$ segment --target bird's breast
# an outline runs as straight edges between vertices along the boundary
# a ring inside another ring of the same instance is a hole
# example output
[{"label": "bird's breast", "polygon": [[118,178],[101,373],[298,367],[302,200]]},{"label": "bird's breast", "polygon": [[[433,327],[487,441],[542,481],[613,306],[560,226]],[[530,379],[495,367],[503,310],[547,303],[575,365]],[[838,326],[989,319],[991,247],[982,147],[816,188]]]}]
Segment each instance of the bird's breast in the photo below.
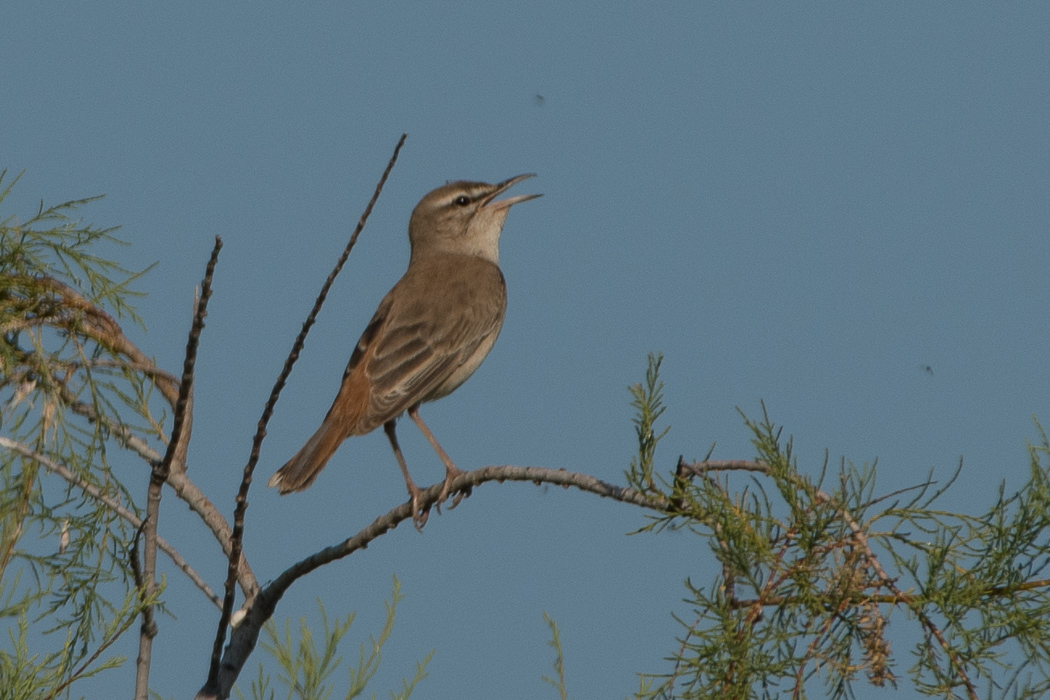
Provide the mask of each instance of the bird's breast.
[{"label": "bird's breast", "polygon": [[451,393],[466,381],[480,366],[491,350],[498,336],[502,323],[502,318],[497,326],[489,336],[484,338],[473,353],[443,382],[437,386],[424,400],[428,402],[444,397]]}]

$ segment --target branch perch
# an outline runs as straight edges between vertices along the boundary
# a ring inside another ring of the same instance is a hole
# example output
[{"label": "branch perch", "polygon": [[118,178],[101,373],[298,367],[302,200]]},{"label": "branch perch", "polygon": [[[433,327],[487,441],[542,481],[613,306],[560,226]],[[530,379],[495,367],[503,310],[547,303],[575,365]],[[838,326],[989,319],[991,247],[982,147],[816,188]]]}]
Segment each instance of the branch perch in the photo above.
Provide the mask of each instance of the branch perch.
[{"label": "branch perch", "polygon": [[[245,616],[234,630],[224,654],[214,684],[211,678],[196,696],[198,700],[228,697],[241,670],[254,648],[263,625],[273,614],[279,601],[295,581],[322,566],[348,556],[367,547],[373,541],[412,517],[412,503],[405,502],[379,517],[352,537],[324,549],[289,567],[261,590],[245,611]],[[466,492],[487,482],[522,481],[538,485],[546,483],[579,490],[664,513],[671,507],[670,501],[640,493],[633,489],[615,485],[585,474],[560,469],[514,466],[488,466],[460,474],[449,486],[449,493]],[[445,485],[441,482],[421,491],[420,506],[426,508],[436,505]]]},{"label": "branch perch", "polygon": [[305,339],[319,312],[335,279],[347,260],[394,166],[408,134],[402,134],[369,202],[337,263],[325,282],[286,360],[260,418],[248,462],[244,467],[242,479],[237,495],[224,600],[212,653],[207,687],[214,687],[218,682],[220,661],[227,628],[233,611],[235,588],[241,556],[245,512],[248,504],[247,497],[255,467],[258,461],[262,443],[266,435],[266,428],[280,394],[305,343]]}]

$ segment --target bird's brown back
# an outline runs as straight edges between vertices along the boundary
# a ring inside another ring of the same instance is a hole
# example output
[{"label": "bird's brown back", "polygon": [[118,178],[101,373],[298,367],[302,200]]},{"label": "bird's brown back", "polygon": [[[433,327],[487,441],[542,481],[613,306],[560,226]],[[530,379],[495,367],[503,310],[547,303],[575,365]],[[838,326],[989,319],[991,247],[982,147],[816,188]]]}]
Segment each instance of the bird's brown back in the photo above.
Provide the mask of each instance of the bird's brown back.
[{"label": "bird's brown back", "polygon": [[361,435],[371,431],[415,405],[447,395],[469,377],[488,353],[502,326],[506,307],[505,281],[497,265],[478,257],[441,253],[413,260],[405,274],[384,299],[357,344],[344,375],[343,388],[354,390],[346,398],[352,406],[359,407],[360,415],[349,435]]}]

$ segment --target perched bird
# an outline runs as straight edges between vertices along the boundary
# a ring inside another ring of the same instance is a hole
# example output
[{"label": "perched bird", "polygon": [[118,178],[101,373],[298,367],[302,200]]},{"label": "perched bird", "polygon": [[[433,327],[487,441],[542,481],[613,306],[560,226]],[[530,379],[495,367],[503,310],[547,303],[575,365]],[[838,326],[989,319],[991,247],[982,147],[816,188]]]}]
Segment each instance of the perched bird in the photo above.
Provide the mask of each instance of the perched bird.
[{"label": "perched bird", "polygon": [[510,206],[541,195],[520,195],[496,201],[496,197],[532,174],[525,174],[494,184],[463,181],[449,183],[427,194],[414,209],[409,224],[411,255],[407,271],[387,294],[358,341],[344,373],[339,391],[321,426],[305,445],[269,479],[269,485],[284,494],[308,488],[345,438],[384,427],[409,491],[415,527],[422,528],[429,513],[420,507],[420,490],[411,478],[396,437],[395,420],[406,410],[446,467],[446,476],[439,503],[447,497],[451,481],[461,472],[443,450],[418,413],[420,404],[447,396],[469,378],[487,356],[502,327],[506,306],[505,282],[498,265],[498,242]]}]

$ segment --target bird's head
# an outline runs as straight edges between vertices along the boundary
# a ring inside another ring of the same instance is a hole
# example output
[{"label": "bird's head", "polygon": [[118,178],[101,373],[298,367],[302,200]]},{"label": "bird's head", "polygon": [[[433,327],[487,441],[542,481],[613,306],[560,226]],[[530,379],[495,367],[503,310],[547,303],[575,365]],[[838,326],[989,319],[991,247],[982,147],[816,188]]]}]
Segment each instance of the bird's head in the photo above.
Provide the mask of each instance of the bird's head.
[{"label": "bird's head", "polygon": [[534,175],[523,174],[495,184],[465,181],[451,182],[428,193],[414,209],[410,221],[409,232],[413,258],[434,252],[476,255],[498,264],[498,241],[509,209],[512,205],[542,196],[538,194],[520,195],[500,200],[495,199],[515,184]]}]

